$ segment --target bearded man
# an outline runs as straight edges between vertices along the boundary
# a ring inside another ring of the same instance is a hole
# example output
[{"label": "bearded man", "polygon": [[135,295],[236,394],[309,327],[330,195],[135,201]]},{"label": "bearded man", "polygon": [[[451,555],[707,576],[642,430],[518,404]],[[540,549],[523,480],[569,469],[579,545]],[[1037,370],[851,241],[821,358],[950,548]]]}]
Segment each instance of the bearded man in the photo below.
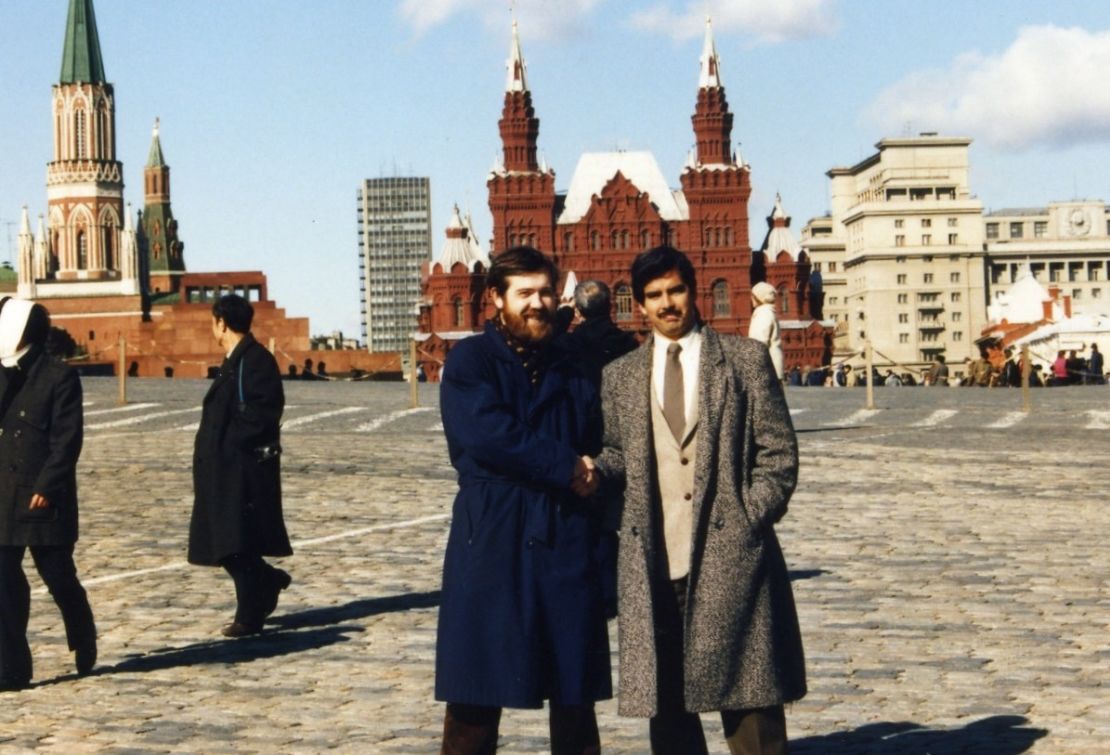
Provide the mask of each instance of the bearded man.
[{"label": "bearded man", "polygon": [[593,703],[611,696],[608,640],[594,552],[599,527],[586,499],[598,485],[591,463],[583,457],[600,451],[600,406],[596,387],[554,340],[558,273],[554,263],[532,247],[513,247],[495,258],[487,274],[488,293],[498,312],[482,333],[462,340],[449,354],[441,381],[441,410],[450,458],[459,480],[444,563],[436,658],[436,699],[447,702],[442,753],[494,753],[502,708],[540,708],[548,700],[552,753],[593,753],[601,751]]}]

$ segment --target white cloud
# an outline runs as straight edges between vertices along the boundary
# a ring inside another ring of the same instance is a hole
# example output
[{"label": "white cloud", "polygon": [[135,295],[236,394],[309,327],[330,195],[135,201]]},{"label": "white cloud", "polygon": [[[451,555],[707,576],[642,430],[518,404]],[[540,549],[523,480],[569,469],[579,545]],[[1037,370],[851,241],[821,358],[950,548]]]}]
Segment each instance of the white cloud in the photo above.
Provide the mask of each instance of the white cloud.
[{"label": "white cloud", "polygon": [[632,14],[632,24],[639,29],[664,33],[678,40],[700,37],[704,33],[706,13],[711,16],[715,33],[751,35],[755,41],[771,43],[830,34],[840,25],[833,10],[834,0],[718,0],[709,3],[692,0],[685,3],[682,10],[675,10],[672,3],[660,3],[647,10]]},{"label": "white cloud", "polygon": [[[584,20],[602,0],[516,0],[513,6],[522,38],[556,38],[565,37],[580,31]],[[456,15],[472,14],[479,16],[487,26],[496,30],[507,30],[510,23],[509,4],[507,0],[401,0],[397,12],[419,34],[448,21]]]},{"label": "white cloud", "polygon": [[916,131],[928,130],[969,136],[999,148],[1020,149],[1036,146],[1065,146],[1094,142],[1110,142],[1110,89],[1105,84],[1110,65],[1110,31],[1092,32],[1084,29],[1041,26],[1021,28],[1012,46],[996,57],[971,52],[957,57],[947,69],[914,72],[881,92],[866,110],[863,117],[884,129],[886,133],[901,133],[907,123]]}]

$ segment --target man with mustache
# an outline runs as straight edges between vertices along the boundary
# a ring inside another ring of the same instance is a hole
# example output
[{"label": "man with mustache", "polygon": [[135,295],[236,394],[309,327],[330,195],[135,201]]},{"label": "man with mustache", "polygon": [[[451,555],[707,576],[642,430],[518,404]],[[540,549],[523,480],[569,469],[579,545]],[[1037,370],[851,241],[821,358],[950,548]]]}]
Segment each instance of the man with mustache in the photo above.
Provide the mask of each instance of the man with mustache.
[{"label": "man with mustache", "polygon": [[620,713],[650,718],[651,752],[663,755],[697,755],[708,751],[698,713],[719,710],[731,754],[786,752],[784,703],[799,699],[807,692],[800,632],[786,566],[773,526],[785,513],[797,477],[797,444],[782,390],[766,346],[751,339],[718,334],[697,320],[695,271],[685,254],[664,245],[638,255],[631,269],[633,295],[653,331],[642,347],[607,366],[603,376],[604,449],[595,464],[604,484],[624,487],[618,574],[620,650]]},{"label": "man with mustache", "polygon": [[597,389],[553,339],[558,273],[553,262],[532,247],[514,247],[495,257],[487,276],[488,294],[498,313],[481,334],[462,340],[449,354],[442,377],[440,403],[449,454],[459,482],[444,562],[436,655],[436,699],[446,702],[442,753],[494,753],[502,708],[549,708],[551,752],[577,755],[601,751],[593,703],[611,696],[608,639],[594,554],[598,524],[587,499],[598,483],[586,456],[600,451],[600,409]]}]

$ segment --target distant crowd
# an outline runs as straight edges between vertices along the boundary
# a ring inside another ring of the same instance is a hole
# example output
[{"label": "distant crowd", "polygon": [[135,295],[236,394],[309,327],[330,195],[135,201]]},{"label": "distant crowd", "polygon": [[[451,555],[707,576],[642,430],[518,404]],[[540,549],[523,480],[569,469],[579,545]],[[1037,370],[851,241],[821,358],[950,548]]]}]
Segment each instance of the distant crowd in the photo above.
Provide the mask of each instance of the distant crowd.
[{"label": "distant crowd", "polygon": [[[943,355],[938,355],[927,369],[916,374],[911,371],[895,372],[891,367],[882,371],[873,366],[870,378],[875,386],[899,387],[904,386],[1018,387],[1022,385],[1022,359],[1012,348],[1001,349],[989,348],[982,351],[978,359],[965,358],[962,373],[951,377]],[[1033,363],[1030,368],[1029,384],[1033,387],[1051,387],[1071,385],[1104,385],[1106,381],[1103,356],[1096,344],[1092,343],[1088,357],[1082,356],[1078,350],[1060,350],[1047,372],[1041,364]],[[859,387],[868,385],[869,377],[865,368],[855,368],[847,362],[842,362],[833,368],[793,366],[785,376],[786,385],[798,387]]]}]

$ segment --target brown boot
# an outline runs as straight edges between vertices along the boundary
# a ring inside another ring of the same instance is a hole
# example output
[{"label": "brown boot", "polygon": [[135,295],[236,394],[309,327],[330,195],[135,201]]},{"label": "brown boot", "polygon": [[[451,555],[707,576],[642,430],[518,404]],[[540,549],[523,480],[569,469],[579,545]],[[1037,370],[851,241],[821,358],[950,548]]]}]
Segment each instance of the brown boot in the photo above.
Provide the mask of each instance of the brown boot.
[{"label": "brown boot", "polygon": [[499,722],[502,708],[448,703],[446,707],[441,755],[493,755],[497,748]]}]

